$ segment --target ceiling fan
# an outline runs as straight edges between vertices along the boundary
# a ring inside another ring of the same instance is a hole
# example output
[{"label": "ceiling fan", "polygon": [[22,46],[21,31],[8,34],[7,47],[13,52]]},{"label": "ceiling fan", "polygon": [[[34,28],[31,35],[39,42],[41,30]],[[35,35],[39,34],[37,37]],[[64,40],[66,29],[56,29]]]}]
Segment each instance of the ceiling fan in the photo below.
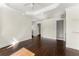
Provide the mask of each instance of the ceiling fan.
[{"label": "ceiling fan", "polygon": [[33,9],[35,7],[39,7],[40,5],[40,3],[25,3],[24,6],[27,7],[29,6],[30,7]]}]

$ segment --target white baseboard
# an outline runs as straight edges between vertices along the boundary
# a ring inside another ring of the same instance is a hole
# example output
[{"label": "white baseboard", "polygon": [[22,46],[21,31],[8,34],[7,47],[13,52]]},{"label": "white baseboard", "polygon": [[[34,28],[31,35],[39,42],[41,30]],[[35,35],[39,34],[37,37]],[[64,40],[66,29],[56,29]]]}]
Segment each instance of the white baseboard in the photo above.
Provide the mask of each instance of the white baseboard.
[{"label": "white baseboard", "polygon": [[12,44],[7,43],[9,44],[2,45],[1,44],[0,49],[10,45]]},{"label": "white baseboard", "polygon": [[[6,47],[7,46],[12,45],[12,42],[14,41],[8,42],[7,42],[3,41],[5,42],[0,42],[0,48]],[[23,41],[25,41],[33,38],[31,37],[27,37],[29,38],[20,38],[18,42],[19,43]],[[22,41],[22,39],[23,39],[23,40]]]},{"label": "white baseboard", "polygon": [[67,48],[76,49],[74,50],[79,50],[79,48],[77,48],[66,45]]},{"label": "white baseboard", "polygon": [[52,37],[42,36],[44,38],[52,39],[56,39],[56,37]]}]

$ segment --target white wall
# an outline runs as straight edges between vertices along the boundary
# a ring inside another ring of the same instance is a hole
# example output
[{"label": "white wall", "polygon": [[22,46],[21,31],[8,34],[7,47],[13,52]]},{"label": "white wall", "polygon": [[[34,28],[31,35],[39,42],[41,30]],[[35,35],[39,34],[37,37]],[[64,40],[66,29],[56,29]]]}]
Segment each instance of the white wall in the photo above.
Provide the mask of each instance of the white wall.
[{"label": "white wall", "polygon": [[23,41],[29,39],[31,39],[32,29],[32,25],[31,27],[32,23],[31,17],[23,15],[20,13],[14,10],[4,6],[5,7],[1,7],[0,12],[1,12],[0,15],[1,16],[0,19],[1,23],[0,24],[0,36],[1,34],[0,39],[0,48],[8,45],[13,42],[13,38],[16,38],[17,41]]},{"label": "white wall", "polygon": [[41,27],[41,33],[42,37],[53,39],[56,39],[56,20],[52,19],[48,19],[43,21],[42,20]]},{"label": "white wall", "polygon": [[79,50],[79,6],[73,6],[75,7],[71,7],[66,9],[66,46],[70,48],[77,49]]}]

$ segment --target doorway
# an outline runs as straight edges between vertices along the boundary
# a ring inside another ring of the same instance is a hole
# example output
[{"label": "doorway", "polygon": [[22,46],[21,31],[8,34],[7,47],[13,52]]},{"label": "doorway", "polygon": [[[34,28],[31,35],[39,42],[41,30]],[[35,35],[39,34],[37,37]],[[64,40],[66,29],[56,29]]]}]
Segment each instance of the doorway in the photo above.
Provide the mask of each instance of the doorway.
[{"label": "doorway", "polygon": [[57,40],[64,40],[64,20],[58,20],[56,24],[56,32],[57,30],[56,34]]},{"label": "doorway", "polygon": [[57,44],[56,48],[57,47],[56,51],[57,49],[56,54],[59,55],[65,55],[65,45],[66,47],[65,41],[66,43],[65,38],[65,29],[64,31],[65,27],[65,25],[64,27],[65,23],[64,20],[58,20],[56,23],[56,35],[57,41],[56,39],[57,43]]}]

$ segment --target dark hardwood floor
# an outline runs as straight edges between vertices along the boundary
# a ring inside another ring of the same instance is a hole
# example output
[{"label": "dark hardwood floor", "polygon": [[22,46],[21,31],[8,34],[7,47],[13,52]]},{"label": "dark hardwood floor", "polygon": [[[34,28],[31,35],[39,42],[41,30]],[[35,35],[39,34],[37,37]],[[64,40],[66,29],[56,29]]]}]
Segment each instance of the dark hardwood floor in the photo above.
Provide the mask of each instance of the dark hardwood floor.
[{"label": "dark hardwood floor", "polygon": [[[79,55],[79,51],[75,51],[71,49],[67,48],[65,48],[65,42],[60,40],[48,39],[44,38],[40,38],[40,36],[39,36],[37,37],[36,37],[32,39],[21,42],[14,48],[13,47],[9,48],[6,47],[2,49],[0,49],[0,55],[3,56],[8,56],[15,52],[21,48],[23,47],[27,49],[28,49],[34,53],[35,53],[36,56],[64,56],[68,55],[66,56],[75,55]],[[73,53],[73,51],[74,51],[74,52]],[[76,52],[77,52],[77,53],[76,54]]]}]

